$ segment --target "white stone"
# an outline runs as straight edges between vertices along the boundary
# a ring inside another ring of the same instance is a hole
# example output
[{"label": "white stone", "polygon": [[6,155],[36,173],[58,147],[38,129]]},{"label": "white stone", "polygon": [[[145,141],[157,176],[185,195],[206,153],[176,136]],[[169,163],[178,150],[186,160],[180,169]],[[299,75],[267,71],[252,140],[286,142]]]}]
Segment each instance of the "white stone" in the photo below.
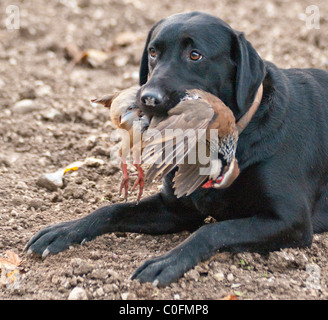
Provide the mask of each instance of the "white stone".
[{"label": "white stone", "polygon": [[83,288],[79,287],[75,287],[70,293],[68,299],[69,300],[88,300],[87,294],[85,290]]}]

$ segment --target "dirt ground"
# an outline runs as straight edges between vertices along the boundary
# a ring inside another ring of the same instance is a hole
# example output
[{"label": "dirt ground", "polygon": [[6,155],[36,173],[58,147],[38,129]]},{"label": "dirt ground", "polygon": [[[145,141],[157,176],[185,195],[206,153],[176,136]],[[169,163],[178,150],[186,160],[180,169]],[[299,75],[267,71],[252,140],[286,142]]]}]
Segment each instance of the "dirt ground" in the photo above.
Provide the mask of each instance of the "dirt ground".
[{"label": "dirt ground", "polygon": [[[23,248],[33,234],[47,225],[81,217],[104,205],[121,201],[118,192],[121,175],[118,162],[117,143],[111,134],[113,130],[107,109],[90,104],[90,99],[137,83],[139,63],[148,29],[158,20],[175,13],[196,10],[200,10],[219,16],[237,30],[243,31],[262,57],[284,68],[295,67],[315,67],[328,70],[328,4],[326,0],[299,1],[273,0],[269,1],[215,0],[206,1],[194,0],[132,0],[67,0],[45,1],[2,0],[0,7],[0,257],[6,258],[5,250],[14,251],[24,260],[18,269],[17,279],[11,281],[2,268],[0,287],[0,299],[66,299],[74,297],[74,287],[82,288],[82,296],[86,299],[167,299],[171,300],[194,299],[220,299],[230,294],[240,299],[328,299],[328,234],[315,235],[312,247],[305,249],[287,249],[264,255],[252,253],[219,253],[188,272],[176,283],[164,288],[158,288],[128,279],[134,270],[148,258],[165,253],[187,237],[187,232],[161,236],[124,233],[108,234],[44,260],[26,255]],[[75,161],[82,161],[89,157],[101,160],[65,174],[63,187],[53,191],[37,183],[41,175],[57,171]],[[71,43],[85,50],[92,49],[106,51],[105,61],[101,61],[102,55],[89,51],[89,63],[79,64],[73,67],[68,58],[65,49]],[[10,5],[17,5],[19,9],[20,25],[18,30],[9,30],[5,27],[8,16],[5,9]],[[313,29],[306,22],[311,13],[305,10],[310,5],[316,5],[320,12],[320,29]],[[145,196],[157,192],[160,185],[146,185]],[[136,192],[129,199],[136,200]]]}]

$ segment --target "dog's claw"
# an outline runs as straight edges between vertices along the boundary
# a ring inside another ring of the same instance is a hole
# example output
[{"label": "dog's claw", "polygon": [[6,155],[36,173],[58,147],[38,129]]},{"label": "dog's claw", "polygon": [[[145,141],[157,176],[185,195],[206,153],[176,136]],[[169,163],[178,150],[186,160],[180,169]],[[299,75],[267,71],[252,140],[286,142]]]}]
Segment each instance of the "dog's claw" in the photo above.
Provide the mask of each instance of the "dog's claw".
[{"label": "dog's claw", "polygon": [[159,281],[160,280],[156,279],[152,282],[152,286],[155,287],[157,287],[159,283]]},{"label": "dog's claw", "polygon": [[43,251],[42,255],[42,259],[46,258],[49,254],[50,252],[48,248],[47,248]]}]

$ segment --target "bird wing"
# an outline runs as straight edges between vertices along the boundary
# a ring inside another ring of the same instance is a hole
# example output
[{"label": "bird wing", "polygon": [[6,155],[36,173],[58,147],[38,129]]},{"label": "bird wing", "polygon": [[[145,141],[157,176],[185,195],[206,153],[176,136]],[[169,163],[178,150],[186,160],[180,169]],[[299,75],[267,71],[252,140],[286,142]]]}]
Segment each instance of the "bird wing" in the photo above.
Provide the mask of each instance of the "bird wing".
[{"label": "bird wing", "polygon": [[207,175],[200,175],[199,170],[201,166],[199,162],[195,164],[181,165],[178,166],[178,170],[175,174],[175,176],[173,180],[174,184],[174,194],[179,198],[185,195],[189,195],[199,187],[208,177]]},{"label": "bird wing", "polygon": [[[158,130],[156,137],[145,141],[145,147],[143,155],[143,161],[151,164],[146,175],[146,180],[152,180],[158,176],[163,176],[170,172],[176,165],[181,163],[192,150],[194,150],[197,143],[197,134],[199,129],[206,129],[214,115],[214,111],[211,105],[204,101],[191,99],[182,101],[175,107],[169,110],[167,118],[156,125],[154,129]],[[171,142],[173,148],[168,148]],[[184,138],[187,137],[187,144]]]}]

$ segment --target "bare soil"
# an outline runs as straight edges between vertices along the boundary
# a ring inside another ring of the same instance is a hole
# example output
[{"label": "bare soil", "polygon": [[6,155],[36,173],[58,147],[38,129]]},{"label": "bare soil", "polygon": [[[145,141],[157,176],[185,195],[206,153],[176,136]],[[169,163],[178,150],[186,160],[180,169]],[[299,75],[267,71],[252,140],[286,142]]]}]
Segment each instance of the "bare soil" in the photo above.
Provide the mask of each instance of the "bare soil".
[{"label": "bare soil", "polygon": [[[177,299],[220,299],[230,294],[240,299],[328,299],[328,233],[314,236],[312,248],[286,249],[265,255],[254,253],[219,253],[188,272],[179,281],[164,288],[157,288],[128,279],[134,270],[147,259],[166,252],[188,237],[188,232],[159,236],[124,233],[109,234],[45,259],[27,256],[23,251],[24,246],[33,234],[47,225],[81,217],[102,206],[121,201],[118,192],[121,175],[117,157],[117,145],[111,134],[113,130],[107,110],[101,106],[95,107],[90,104],[90,99],[137,84],[139,63],[148,30],[157,20],[179,12],[200,10],[219,16],[237,30],[243,31],[262,57],[284,68],[297,67],[314,67],[328,70],[328,4],[326,0],[299,1],[273,0],[268,1],[216,0],[202,1],[196,0],[162,1],[138,0],[72,0],[45,1],[1,0],[0,8],[0,257],[5,257],[5,250],[15,251],[23,260],[16,286],[11,286],[6,277],[0,276],[0,299],[67,299],[75,287],[83,287],[86,299]],[[77,160],[82,161],[88,157],[104,160],[102,164],[87,166],[66,174],[64,186],[54,191],[39,186],[37,182],[41,175],[58,170]],[[82,49],[105,50],[109,59],[98,66],[79,64],[70,69],[65,49],[67,45],[72,43]],[[6,6],[16,4],[20,10],[20,29],[6,30]],[[314,4],[320,9],[320,29],[306,28],[306,7]],[[157,192],[160,185],[146,185],[145,196]],[[27,107],[16,103],[28,98]],[[136,199],[136,193],[131,193],[130,200]]]}]

